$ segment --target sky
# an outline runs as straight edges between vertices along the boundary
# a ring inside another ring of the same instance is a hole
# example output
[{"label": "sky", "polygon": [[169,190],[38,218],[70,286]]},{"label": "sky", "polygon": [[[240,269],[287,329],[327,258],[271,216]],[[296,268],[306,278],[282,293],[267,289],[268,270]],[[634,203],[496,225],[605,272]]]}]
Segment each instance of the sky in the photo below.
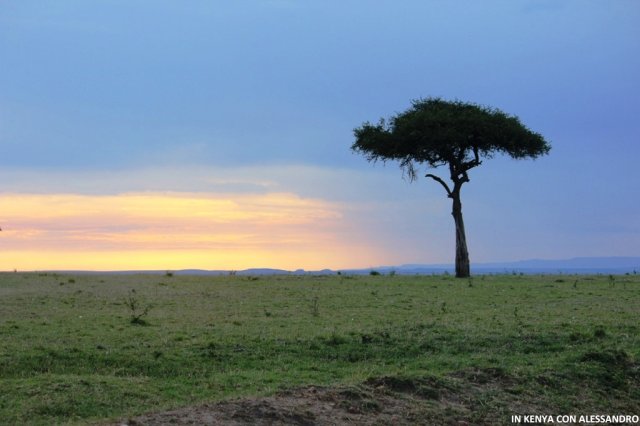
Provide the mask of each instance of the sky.
[{"label": "sky", "polygon": [[[558,259],[585,256],[640,256],[640,119],[640,3],[634,0],[373,1],[359,0],[116,1],[26,1],[0,3],[0,270],[84,269],[89,270],[157,269],[243,269],[252,267],[332,269],[408,264],[453,263],[455,244],[450,202],[439,184],[424,177],[411,184],[394,162],[372,164],[350,150],[354,127],[405,111],[414,99],[432,96],[492,106],[519,117],[531,129],[544,135],[553,148],[549,155],[533,161],[495,158],[472,170],[462,198],[471,263],[532,259]],[[429,171],[447,177],[443,170]]]}]

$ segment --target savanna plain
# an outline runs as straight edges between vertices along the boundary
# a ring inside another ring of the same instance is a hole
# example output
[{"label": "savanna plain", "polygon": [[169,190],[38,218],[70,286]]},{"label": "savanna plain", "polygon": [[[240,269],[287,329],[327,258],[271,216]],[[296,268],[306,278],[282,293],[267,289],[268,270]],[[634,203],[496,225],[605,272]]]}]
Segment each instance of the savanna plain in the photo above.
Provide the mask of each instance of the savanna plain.
[{"label": "savanna plain", "polygon": [[423,276],[380,275],[268,276],[193,276],[177,274],[67,274],[49,273],[0,273],[0,424],[145,424],[180,423],[180,416],[192,416],[193,423],[216,420],[230,424],[319,424],[328,423],[385,424],[510,424],[511,415],[552,414],[640,414],[640,275],[481,275],[467,280],[445,275]]}]

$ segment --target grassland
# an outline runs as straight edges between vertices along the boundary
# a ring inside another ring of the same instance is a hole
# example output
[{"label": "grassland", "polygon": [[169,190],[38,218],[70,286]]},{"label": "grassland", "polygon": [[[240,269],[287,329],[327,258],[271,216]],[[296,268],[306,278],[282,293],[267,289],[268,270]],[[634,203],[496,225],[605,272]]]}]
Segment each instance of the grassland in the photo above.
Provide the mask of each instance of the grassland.
[{"label": "grassland", "polygon": [[[469,281],[446,276],[226,276],[218,277],[151,275],[67,275],[51,273],[0,273],[0,424],[92,423],[193,404],[237,397],[270,395],[279,390],[308,385],[345,386],[363,391],[365,383],[411,383],[422,397],[420,416],[446,422],[462,420],[475,424],[508,423],[510,414],[640,414],[640,276],[481,276]],[[132,314],[139,315],[150,305],[149,313],[132,323]]]}]

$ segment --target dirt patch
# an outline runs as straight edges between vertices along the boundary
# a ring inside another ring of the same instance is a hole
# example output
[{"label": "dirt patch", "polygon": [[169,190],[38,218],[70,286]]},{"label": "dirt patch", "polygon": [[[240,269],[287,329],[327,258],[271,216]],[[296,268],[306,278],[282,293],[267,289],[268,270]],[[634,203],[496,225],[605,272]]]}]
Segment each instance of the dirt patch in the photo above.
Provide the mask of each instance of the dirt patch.
[{"label": "dirt patch", "polygon": [[[269,397],[239,399],[183,408],[165,412],[147,414],[115,423],[111,425],[275,425],[329,425],[344,424],[367,425],[485,425],[508,424],[509,415],[519,408],[535,414],[537,407],[529,405],[525,407],[516,395],[508,392],[517,381],[501,371],[474,369],[453,374],[444,378],[428,376],[419,378],[389,377],[372,378],[357,386],[326,387],[312,386],[283,391]],[[501,392],[495,392],[500,386]]]},{"label": "dirt patch", "polygon": [[365,386],[333,388],[310,386],[278,393],[271,397],[241,399],[207,404],[164,412],[147,414],[116,423],[114,425],[249,425],[320,425],[353,424],[371,425],[378,424],[416,424],[417,418],[411,415],[419,405],[415,399],[398,396]]}]

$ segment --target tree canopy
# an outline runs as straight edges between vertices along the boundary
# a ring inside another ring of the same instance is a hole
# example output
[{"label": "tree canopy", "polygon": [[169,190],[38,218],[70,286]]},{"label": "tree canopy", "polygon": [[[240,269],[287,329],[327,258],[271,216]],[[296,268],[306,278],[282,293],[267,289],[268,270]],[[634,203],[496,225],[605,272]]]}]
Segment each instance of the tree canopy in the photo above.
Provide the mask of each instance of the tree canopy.
[{"label": "tree canopy", "polygon": [[397,160],[412,180],[416,178],[416,165],[425,164],[433,168],[444,165],[457,165],[458,170],[451,171],[460,173],[481,164],[482,158],[492,158],[496,153],[505,154],[517,159],[526,158],[534,158],[549,153],[550,146],[541,135],[530,130],[520,122],[518,117],[506,114],[498,109],[459,101],[448,101],[438,98],[428,98],[413,101],[411,108],[386,120],[382,119],[376,124],[366,123],[354,130],[356,140],[352,147],[355,152],[362,153],[370,161],[385,160]]}]

